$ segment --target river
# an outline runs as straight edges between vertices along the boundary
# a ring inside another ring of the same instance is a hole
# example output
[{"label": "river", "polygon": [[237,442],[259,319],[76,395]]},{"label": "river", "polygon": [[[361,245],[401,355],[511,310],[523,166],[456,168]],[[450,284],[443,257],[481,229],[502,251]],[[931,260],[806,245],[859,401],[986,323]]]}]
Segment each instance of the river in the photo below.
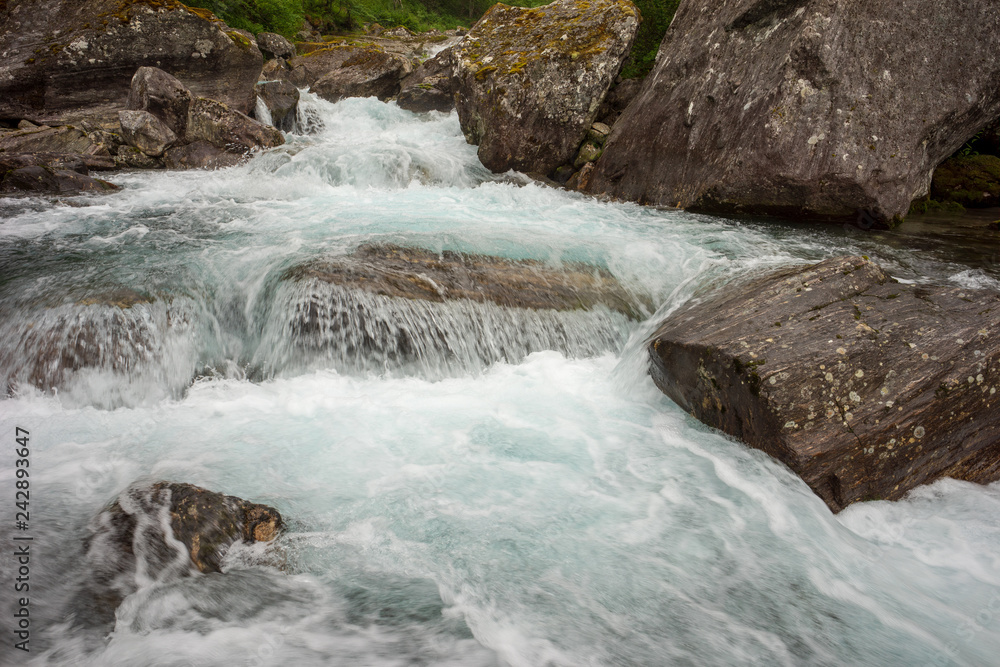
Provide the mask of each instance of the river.
[{"label": "river", "polygon": [[[985,486],[947,480],[914,491],[903,502],[861,502],[836,515],[783,465],[699,424],[658,392],[646,374],[644,342],[659,320],[692,296],[754,273],[846,253],[869,255],[904,280],[998,287],[995,257],[973,244],[960,252],[931,236],[733,220],[600,201],[484,170],[452,114],[415,115],[370,98],[332,104],[306,95],[297,130],[285,145],[223,172],[116,173],[121,192],[101,197],[0,200],[0,382],[11,394],[0,401],[1,551],[13,552],[15,428],[31,432],[31,653],[12,649],[14,559],[0,556],[3,608],[1,662],[40,665],[526,665],[990,665],[1000,656],[1000,484]],[[380,350],[361,355],[339,338],[304,345],[287,326],[303,296],[281,279],[290,266],[344,254],[371,242],[539,260],[551,266],[584,262],[608,271],[645,307],[639,322],[599,310],[556,314],[457,304],[406,306],[368,298],[354,327],[377,318],[418,338],[433,323],[447,340],[406,361]],[[93,597],[95,553],[84,546],[93,518],[130,483],[145,478],[188,482],[278,508],[289,527],[274,544],[233,547],[220,574],[144,580],[110,616]],[[99,361],[72,369],[84,346]]]}]

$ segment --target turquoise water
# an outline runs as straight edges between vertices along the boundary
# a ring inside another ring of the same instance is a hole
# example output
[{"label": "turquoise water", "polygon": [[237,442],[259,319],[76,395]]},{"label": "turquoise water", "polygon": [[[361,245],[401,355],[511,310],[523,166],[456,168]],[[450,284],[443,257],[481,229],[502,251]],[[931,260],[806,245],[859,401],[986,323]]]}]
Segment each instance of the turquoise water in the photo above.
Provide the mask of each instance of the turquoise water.
[{"label": "turquoise water", "polygon": [[[645,373],[644,340],[660,319],[688,298],[745,275],[843,253],[869,254],[903,279],[996,286],[995,270],[847,230],[748,223],[598,201],[536,185],[516,174],[494,176],[481,167],[452,115],[418,116],[369,99],[331,105],[307,96],[310,130],[242,167],[218,172],[116,174],[122,192],[102,198],[0,201],[0,378],[12,394],[0,402],[3,504],[0,543],[13,544],[13,436],[17,425],[32,433],[32,654],[13,653],[6,611],[2,659],[57,665],[988,665],[1000,654],[1000,488],[946,480],[914,492],[903,502],[858,504],[835,516],[786,467],[698,424],[657,391]],[[372,297],[358,307],[416,333],[444,321],[452,332],[446,348],[431,348],[405,363],[381,353],[347,353],[337,340],[304,347],[289,334],[288,321],[302,295],[279,280],[289,266],[343,254],[371,241],[535,259],[549,263],[586,262],[607,269],[648,309],[640,323],[601,310],[556,315],[454,304],[414,310]],[[99,554],[83,548],[93,516],[128,485],[143,478],[183,481],[275,506],[290,526],[274,545],[237,546],[226,556],[226,574],[139,581],[112,617],[88,596]],[[97,363],[67,371],[67,355],[81,339],[100,348]],[[123,287],[150,299],[122,310],[101,303]],[[14,563],[2,557],[0,574],[9,589]]]}]

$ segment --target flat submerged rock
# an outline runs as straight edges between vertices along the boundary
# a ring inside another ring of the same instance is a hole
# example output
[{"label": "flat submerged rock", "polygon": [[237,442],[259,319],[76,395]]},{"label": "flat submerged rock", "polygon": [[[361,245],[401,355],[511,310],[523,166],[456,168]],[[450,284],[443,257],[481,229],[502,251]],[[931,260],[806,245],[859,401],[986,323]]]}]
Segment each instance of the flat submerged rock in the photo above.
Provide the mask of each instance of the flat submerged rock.
[{"label": "flat submerged rock", "polygon": [[362,245],[350,256],[312,262],[290,269],[283,278],[298,281],[313,279],[384,296],[437,302],[464,299],[482,303],[491,302],[503,307],[539,310],[590,310],[599,304],[636,320],[641,316],[636,302],[613,276],[604,269],[580,263],[567,263],[557,268],[536,260],[517,260],[447,251],[441,253],[392,245]]},{"label": "flat submerged rock", "polygon": [[946,476],[985,484],[1000,479],[1000,422],[995,417],[1000,381],[1000,292],[898,283],[871,261],[858,257],[838,257],[815,265],[785,270],[687,305],[664,322],[650,340],[651,376],[664,393],[699,420],[766,452],[790,466],[835,513],[857,500],[900,499],[912,488]]}]

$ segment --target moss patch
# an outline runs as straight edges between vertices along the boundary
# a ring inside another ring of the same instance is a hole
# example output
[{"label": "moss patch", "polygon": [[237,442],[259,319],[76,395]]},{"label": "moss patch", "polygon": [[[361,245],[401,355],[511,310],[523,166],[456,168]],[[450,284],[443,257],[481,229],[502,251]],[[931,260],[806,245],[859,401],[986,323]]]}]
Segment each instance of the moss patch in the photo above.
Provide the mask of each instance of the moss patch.
[{"label": "moss patch", "polygon": [[988,207],[1000,204],[1000,157],[988,155],[954,157],[946,161],[935,171],[931,192],[933,199],[943,202],[953,202],[965,207]]}]

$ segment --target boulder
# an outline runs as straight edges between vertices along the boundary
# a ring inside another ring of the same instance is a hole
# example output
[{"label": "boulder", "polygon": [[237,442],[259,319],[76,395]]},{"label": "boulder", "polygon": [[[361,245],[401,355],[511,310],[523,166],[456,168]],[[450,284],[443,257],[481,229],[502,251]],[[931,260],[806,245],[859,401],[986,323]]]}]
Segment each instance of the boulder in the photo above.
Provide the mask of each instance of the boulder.
[{"label": "boulder", "polygon": [[[219,168],[239,164],[252,150],[283,145],[284,138],[280,131],[257,121],[219,101],[194,96],[174,77],[156,68],[142,68],[135,73],[128,101],[129,110],[120,113],[123,138],[148,156],[163,155],[163,163],[169,168]],[[126,125],[147,123],[142,131],[126,129]],[[118,153],[123,161],[134,157],[127,151]],[[169,132],[176,135],[173,142],[168,142]],[[150,118],[160,122],[158,127]],[[149,133],[158,133],[154,139]],[[163,151],[156,152],[162,145]]]},{"label": "boulder", "polygon": [[452,82],[453,66],[453,47],[449,47],[422,63],[402,81],[397,103],[401,108],[416,112],[427,112],[432,111],[448,112],[454,108],[454,102]]},{"label": "boulder", "polygon": [[256,40],[258,47],[267,61],[276,58],[288,59],[292,57],[296,54],[294,46],[285,38],[279,34],[267,32],[262,32],[257,35]]},{"label": "boulder", "polygon": [[[71,159],[77,156],[47,154],[0,154],[0,195],[23,194],[77,194],[82,192],[105,193],[120,190],[118,186],[103,180],[90,177],[86,161],[82,159]],[[98,162],[101,166],[113,168],[113,163],[109,158]]]},{"label": "boulder", "polygon": [[22,154],[35,153],[48,153],[109,156],[110,154],[103,142],[96,140],[88,133],[77,127],[71,126],[50,127],[46,126],[34,126],[7,132],[0,132],[0,153]]},{"label": "boulder", "polygon": [[169,169],[220,169],[237,165],[243,163],[246,159],[245,154],[229,152],[203,139],[190,143],[174,147],[166,151],[163,157],[163,165]]},{"label": "boulder", "polygon": [[906,213],[912,200],[927,193],[934,168],[1000,114],[1000,14],[992,0],[942,4],[933,0],[881,0],[866,3],[819,0],[692,0],[682,3],[661,45],[657,62],[638,97],[618,120],[588,191],[644,203],[670,205],[712,212],[778,214],[797,218],[854,219],[863,210],[875,220],[890,224]]},{"label": "boulder", "polygon": [[309,87],[312,92],[329,101],[334,102],[350,97],[377,97],[384,102],[398,93],[401,80],[413,70],[409,60],[399,55],[388,53],[378,48],[340,45],[320,49],[288,61],[291,70],[285,78],[299,88]]},{"label": "boulder", "polygon": [[271,125],[284,131],[290,131],[295,122],[300,95],[299,90],[289,82],[280,80],[258,82],[256,89],[258,97],[265,105],[270,115]]},{"label": "boulder", "polygon": [[26,118],[35,121],[67,120],[120,110],[129,91],[129,81],[138,66],[154,65],[180,78],[196,95],[217,99],[241,111],[251,110],[252,92],[264,60],[255,43],[236,32],[227,33],[223,23],[205,18],[206,12],[189,9],[176,0],[9,0],[0,14],[0,52],[4,55],[0,70],[0,119]]},{"label": "boulder", "polygon": [[156,67],[140,67],[133,75],[125,105],[125,110],[138,110],[147,111],[158,118],[173,132],[180,137],[185,136],[188,116],[193,95],[189,89],[175,77]]},{"label": "boulder", "polygon": [[124,491],[91,522],[86,547],[88,560],[93,572],[92,586],[105,595],[113,595],[119,599],[151,581],[164,582],[196,572],[217,572],[228,549],[236,542],[271,542],[283,528],[283,521],[278,511],[271,507],[214,492],[189,484],[159,481],[154,483],[136,483]]},{"label": "boulder", "polygon": [[835,512],[858,500],[900,499],[909,489],[945,476],[984,484],[1000,479],[1000,423],[994,413],[1000,403],[1000,292],[898,283],[872,262],[860,257],[838,257],[815,265],[784,270],[690,303],[669,317],[650,339],[651,376],[665,393],[693,416],[785,462]]},{"label": "boulder", "polygon": [[205,141],[230,153],[245,154],[256,148],[267,148],[281,145],[285,142],[281,132],[273,127],[267,126],[217,101],[205,98],[194,98],[189,109],[185,140],[189,142]]},{"label": "boulder", "polygon": [[128,144],[137,148],[146,155],[152,157],[160,157],[165,150],[177,142],[178,137],[165,123],[148,111],[142,110],[126,110],[119,112],[119,119],[123,138]]},{"label": "boulder", "polygon": [[548,174],[560,165],[572,162],[581,143],[592,124],[603,99],[618,74],[634,40],[639,22],[639,12],[629,0],[560,0],[535,9],[514,8],[501,4],[494,5],[455,48],[455,98],[462,129],[468,141],[479,146],[479,159],[495,173],[511,169]]},{"label": "boulder", "polygon": [[385,296],[436,302],[464,299],[482,303],[491,302],[504,307],[540,310],[588,310],[601,306],[634,318],[640,317],[640,307],[611,274],[594,266],[579,264],[569,264],[557,269],[535,260],[516,260],[448,251],[436,252],[387,244],[361,246],[350,256],[310,263],[290,269],[283,278],[287,280],[315,280]]}]

